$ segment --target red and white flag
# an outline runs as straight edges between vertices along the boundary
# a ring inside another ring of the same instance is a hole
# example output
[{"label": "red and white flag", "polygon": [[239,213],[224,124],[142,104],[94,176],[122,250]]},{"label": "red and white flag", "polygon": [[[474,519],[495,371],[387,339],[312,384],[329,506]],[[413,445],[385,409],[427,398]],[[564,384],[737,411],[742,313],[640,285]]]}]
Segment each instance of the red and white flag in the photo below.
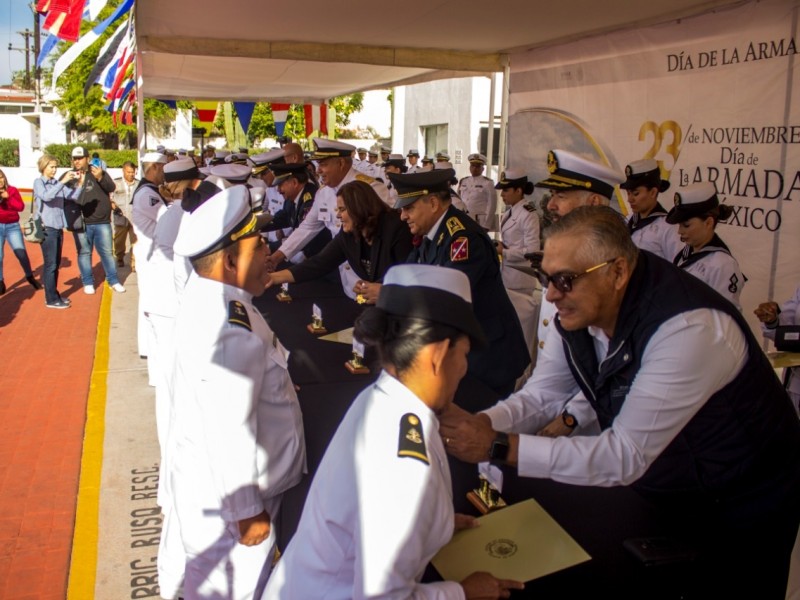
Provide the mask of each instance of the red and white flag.
[{"label": "red and white flag", "polygon": [[328,135],[327,118],[327,106],[325,102],[319,105],[312,105],[308,104],[304,105],[306,135],[309,137],[316,131],[323,135]]}]

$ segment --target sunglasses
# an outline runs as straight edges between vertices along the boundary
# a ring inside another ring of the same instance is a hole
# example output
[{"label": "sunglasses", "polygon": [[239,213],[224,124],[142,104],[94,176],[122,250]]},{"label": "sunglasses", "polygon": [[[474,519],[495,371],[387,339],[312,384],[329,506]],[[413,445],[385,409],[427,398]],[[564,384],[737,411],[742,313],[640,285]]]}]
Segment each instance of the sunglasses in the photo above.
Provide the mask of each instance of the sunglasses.
[{"label": "sunglasses", "polygon": [[561,293],[568,293],[572,291],[574,281],[580,278],[614,262],[617,258],[613,258],[591,267],[580,273],[561,272],[550,275],[540,269],[535,269],[534,275],[545,290],[550,283]]}]

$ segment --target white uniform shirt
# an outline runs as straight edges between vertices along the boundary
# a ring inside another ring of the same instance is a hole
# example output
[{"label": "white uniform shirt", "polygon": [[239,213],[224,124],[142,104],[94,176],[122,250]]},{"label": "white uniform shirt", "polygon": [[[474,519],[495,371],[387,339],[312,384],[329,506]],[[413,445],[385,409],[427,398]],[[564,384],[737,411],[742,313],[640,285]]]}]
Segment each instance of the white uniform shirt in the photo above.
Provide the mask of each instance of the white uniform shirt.
[{"label": "white uniform shirt", "polygon": [[708,252],[704,256],[685,267],[681,267],[684,261],[680,260],[677,265],[707,284],[731,302],[741,311],[740,297],[745,281],[736,259],[724,249],[716,249],[710,246],[703,247],[700,252]]},{"label": "white uniform shirt", "polygon": [[503,246],[502,278],[506,288],[532,294],[535,288],[536,280],[531,276],[512,268],[512,265],[523,266],[529,266],[529,261],[524,258],[525,254],[538,251],[540,247],[540,231],[539,218],[533,207],[520,201],[506,210],[502,216],[500,226]]},{"label": "white uniform shirt", "polygon": [[[278,190],[277,186],[273,186],[266,189],[266,196],[264,202],[264,211],[268,212],[274,216],[279,211],[283,209],[285,202],[283,195]],[[286,236],[290,235],[293,230],[290,226],[281,230],[271,231],[267,232],[267,239],[271,242],[276,242]],[[280,231],[283,236],[278,236]]]},{"label": "white uniform shirt", "polygon": [[189,280],[175,324],[175,354],[172,381],[172,417],[167,443],[167,462],[173,505],[187,557],[187,598],[202,588],[205,597],[230,597],[233,589],[237,598],[251,597],[261,570],[270,557],[275,538],[274,526],[267,541],[251,548],[238,544],[238,522],[267,510],[275,524],[282,493],[299,482],[305,469],[305,445],[301,411],[287,368],[287,353],[253,304],[251,295],[238,288],[195,275]]},{"label": "white uniform shirt", "polygon": [[150,187],[142,187],[137,190],[133,197],[132,222],[134,231],[137,237],[137,243],[132,247],[137,263],[137,273],[145,265],[150,256],[152,248],[152,243],[158,218],[166,211],[167,207],[159,193]]},{"label": "white uniform shirt", "polygon": [[[464,598],[463,588],[456,582],[419,583],[427,563],[439,549],[451,539],[454,526],[450,473],[435,414],[407,388],[384,371],[375,383],[361,393],[349,410],[329,445],[311,486],[297,531],[271,576],[264,597],[269,600],[278,599],[323,598],[327,600],[375,598],[399,599],[416,598]],[[419,419],[418,432],[424,440],[428,462],[416,458],[398,455],[401,423],[410,413]]]},{"label": "white uniform shirt", "polygon": [[153,285],[152,293],[144,300],[143,310],[149,313],[169,317],[174,317],[177,311],[178,305],[173,262],[174,257],[173,246],[177,237],[184,212],[180,200],[175,200],[158,220],[155,228],[152,251],[148,266],[151,281]]},{"label": "white uniform shirt", "polygon": [[[652,336],[643,354],[641,364],[620,411],[610,427],[598,435],[549,438],[531,435],[520,435],[518,471],[519,476],[545,478],[577,485],[612,486],[629,484],[637,480],[713,394],[734,379],[747,360],[746,338],[734,320],[725,313],[708,309],[699,309],[680,314],[664,322]],[[533,374],[521,390],[486,411],[495,430],[532,435],[559,415],[564,404],[572,397],[572,404],[588,404],[569,369],[558,331],[554,327],[549,336],[559,338],[559,344],[550,339],[539,357]],[[590,327],[598,359],[601,363],[607,356],[609,339],[598,328]]]},{"label": "white uniform shirt", "polygon": [[672,262],[675,257],[682,249],[684,245],[680,239],[677,226],[667,223],[665,217],[659,217],[650,222],[642,227],[636,229],[631,236],[634,243],[638,248],[649,251],[666,260]]},{"label": "white uniform shirt", "polygon": [[467,209],[470,216],[481,226],[490,230],[496,230],[497,194],[492,180],[482,175],[477,177],[469,176],[461,179],[458,188],[458,192]]}]

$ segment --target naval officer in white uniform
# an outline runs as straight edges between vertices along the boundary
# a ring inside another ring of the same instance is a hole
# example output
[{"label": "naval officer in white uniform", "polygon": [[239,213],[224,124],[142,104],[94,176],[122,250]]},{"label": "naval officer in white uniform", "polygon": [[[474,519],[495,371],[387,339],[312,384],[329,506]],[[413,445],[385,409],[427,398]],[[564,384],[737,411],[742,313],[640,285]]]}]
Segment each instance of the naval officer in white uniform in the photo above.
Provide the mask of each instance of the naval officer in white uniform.
[{"label": "naval officer in white uniform", "polygon": [[173,502],[186,555],[185,600],[200,598],[259,599],[274,560],[275,526],[283,492],[299,482],[305,469],[305,444],[300,406],[287,369],[287,353],[252,302],[252,298],[263,293],[267,279],[268,248],[259,233],[259,223],[250,208],[246,186],[233,186],[204,203],[183,220],[174,251],[191,258],[195,274],[188,282],[176,322],[173,385],[174,418],[168,441],[168,464]]},{"label": "naval officer in white uniform", "polygon": [[424,584],[419,583],[429,559],[451,538],[456,529],[475,524],[472,518],[454,514],[450,473],[443,441],[438,434],[437,414],[451,404],[456,389],[467,368],[467,356],[471,343],[485,344],[485,338],[472,309],[469,279],[461,271],[430,265],[405,264],[392,267],[387,273],[375,307],[366,310],[356,322],[354,336],[377,348],[384,369],[376,381],[357,397],[332,439],[311,486],[298,528],[269,582],[264,599],[326,599],[405,598],[451,599],[508,597],[508,589],[522,589],[522,583],[498,579],[486,573],[472,573],[461,582],[447,581]]}]

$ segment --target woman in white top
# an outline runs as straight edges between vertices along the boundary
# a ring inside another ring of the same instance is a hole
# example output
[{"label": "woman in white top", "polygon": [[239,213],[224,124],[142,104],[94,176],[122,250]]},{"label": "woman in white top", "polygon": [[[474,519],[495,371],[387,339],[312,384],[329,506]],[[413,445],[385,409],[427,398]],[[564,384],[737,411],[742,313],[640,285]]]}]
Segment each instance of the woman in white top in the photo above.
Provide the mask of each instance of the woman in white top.
[{"label": "woman in white top", "polygon": [[314,598],[330,600],[376,598],[509,598],[509,590],[523,588],[521,583],[497,579],[487,573],[473,573],[461,582],[447,581],[423,584],[419,582],[428,562],[451,538],[455,529],[476,524],[469,516],[454,515],[450,474],[443,439],[439,436],[437,414],[450,405],[459,381],[466,372],[470,343],[486,341],[472,310],[469,281],[461,271],[437,266],[409,264],[394,266],[387,273],[375,307],[367,309],[356,322],[354,336],[377,347],[383,370],[375,383],[359,394],[333,437],[311,485],[298,529],[269,579],[264,598]]},{"label": "woman in white top", "polygon": [[687,246],[672,259],[674,264],[692,274],[703,281],[733,303],[741,311],[740,296],[746,280],[742,273],[738,263],[727,246],[715,232],[717,223],[730,217],[732,210],[730,206],[719,203],[714,184],[707,182],[687,186],[675,194],[675,205],[670,211],[666,219],[668,223],[678,224],[678,230],[681,240]]}]

